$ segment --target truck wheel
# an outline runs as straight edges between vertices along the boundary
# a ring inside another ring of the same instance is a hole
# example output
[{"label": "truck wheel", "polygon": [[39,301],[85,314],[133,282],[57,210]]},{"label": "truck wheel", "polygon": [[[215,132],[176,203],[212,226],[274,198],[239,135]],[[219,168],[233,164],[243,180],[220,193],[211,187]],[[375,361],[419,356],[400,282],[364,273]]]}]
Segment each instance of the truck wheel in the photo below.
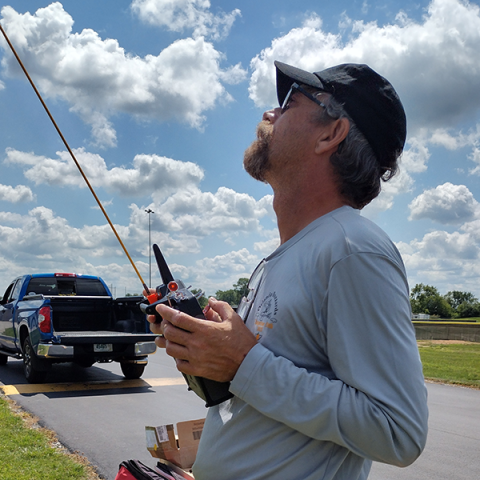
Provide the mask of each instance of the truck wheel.
[{"label": "truck wheel", "polygon": [[48,372],[38,370],[37,363],[38,360],[31,344],[29,337],[24,340],[23,349],[23,361],[24,373],[25,377],[29,383],[44,383],[47,373]]},{"label": "truck wheel", "polygon": [[7,364],[8,356],[3,354],[0,354],[0,365],[5,365]]},{"label": "truck wheel", "polygon": [[147,365],[143,364],[131,363],[121,362],[120,364],[122,372],[127,379],[137,379],[141,377],[144,372],[145,366]]}]

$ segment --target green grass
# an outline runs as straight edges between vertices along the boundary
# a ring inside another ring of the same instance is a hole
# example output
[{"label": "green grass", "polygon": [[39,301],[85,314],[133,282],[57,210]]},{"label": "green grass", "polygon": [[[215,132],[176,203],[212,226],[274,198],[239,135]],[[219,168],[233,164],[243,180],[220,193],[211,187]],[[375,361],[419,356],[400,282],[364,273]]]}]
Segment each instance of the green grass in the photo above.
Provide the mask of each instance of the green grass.
[{"label": "green grass", "polygon": [[52,434],[36,425],[36,428],[31,428],[25,420],[28,414],[20,415],[11,411],[9,403],[5,399],[0,397],[0,480],[84,480],[92,477],[88,467],[76,461],[72,455],[68,455],[51,445],[54,438]]},{"label": "green grass", "polygon": [[467,321],[471,321],[480,322],[480,317],[469,317],[464,319],[460,318],[456,319],[453,321],[457,321],[461,322],[466,320]]},{"label": "green grass", "polygon": [[429,380],[480,388],[480,343],[450,343],[446,344],[429,341],[419,341],[418,344],[425,378]]}]

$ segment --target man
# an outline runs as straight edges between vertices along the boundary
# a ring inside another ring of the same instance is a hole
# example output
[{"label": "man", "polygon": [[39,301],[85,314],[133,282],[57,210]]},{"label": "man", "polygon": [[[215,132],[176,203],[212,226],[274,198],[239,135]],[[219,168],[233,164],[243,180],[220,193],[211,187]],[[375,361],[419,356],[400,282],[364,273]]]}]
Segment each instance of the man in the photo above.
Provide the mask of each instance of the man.
[{"label": "man", "polygon": [[281,106],[265,113],[257,131],[257,139],[245,153],[244,164],[248,173],[272,186],[281,246],[261,263],[250,279],[250,293],[236,313],[225,303],[210,299],[207,320],[198,320],[164,306],[156,307],[163,320],[160,325],[152,325],[152,332],[165,335],[156,342],[175,358],[179,371],[219,381],[231,381],[232,399],[209,409],[194,469],[195,480],[246,480],[267,479],[310,480],[366,480],[372,460],[402,466],[410,465],[424,449],[427,427],[426,391],[410,313],[409,292],[403,263],[395,246],[379,228],[358,214],[360,210],[380,193],[380,182],[393,176],[407,136],[404,109],[391,84],[365,65],[341,65],[313,74],[276,61],[278,99]]}]

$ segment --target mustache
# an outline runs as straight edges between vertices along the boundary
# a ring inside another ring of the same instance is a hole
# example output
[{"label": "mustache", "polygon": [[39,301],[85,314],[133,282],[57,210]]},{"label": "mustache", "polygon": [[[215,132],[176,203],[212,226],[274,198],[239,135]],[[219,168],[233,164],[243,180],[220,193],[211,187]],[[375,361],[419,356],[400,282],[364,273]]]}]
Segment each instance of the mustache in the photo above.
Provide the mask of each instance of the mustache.
[{"label": "mustache", "polygon": [[266,121],[261,121],[257,126],[256,133],[257,139],[264,142],[267,141],[267,142],[271,139],[273,132],[273,126],[270,122]]}]

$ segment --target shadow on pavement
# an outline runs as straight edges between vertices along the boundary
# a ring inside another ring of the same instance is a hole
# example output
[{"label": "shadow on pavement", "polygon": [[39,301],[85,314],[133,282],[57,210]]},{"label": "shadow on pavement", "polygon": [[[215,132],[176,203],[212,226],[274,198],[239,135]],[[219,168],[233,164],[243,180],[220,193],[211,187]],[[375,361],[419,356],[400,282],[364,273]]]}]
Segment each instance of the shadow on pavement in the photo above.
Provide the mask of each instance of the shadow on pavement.
[{"label": "shadow on pavement", "polygon": [[33,396],[39,394],[52,398],[105,395],[111,395],[154,392],[149,384],[140,379],[134,380],[126,380],[124,376],[114,373],[95,364],[91,367],[84,368],[72,363],[54,364],[48,374],[45,382],[41,384],[29,384],[26,380],[23,373],[23,364],[22,360],[9,359],[8,364],[0,367],[0,384],[6,385],[3,389],[7,395]]}]

